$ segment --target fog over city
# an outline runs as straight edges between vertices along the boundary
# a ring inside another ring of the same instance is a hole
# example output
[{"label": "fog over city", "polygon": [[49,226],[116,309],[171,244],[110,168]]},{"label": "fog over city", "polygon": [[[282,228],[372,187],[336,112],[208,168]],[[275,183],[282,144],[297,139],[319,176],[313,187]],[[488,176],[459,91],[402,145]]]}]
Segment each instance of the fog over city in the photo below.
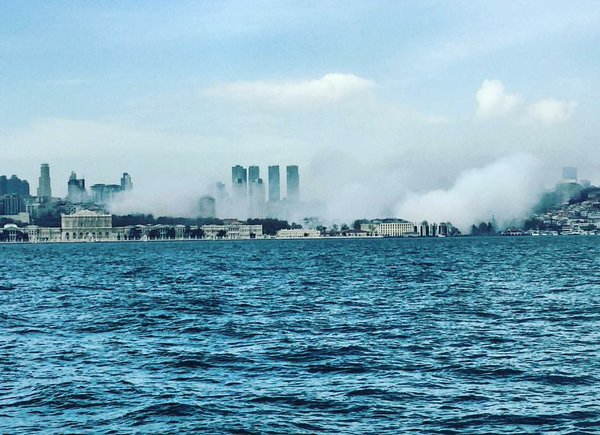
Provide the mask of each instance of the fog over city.
[{"label": "fog over city", "polygon": [[17,174],[36,187],[40,163],[50,163],[53,192],[65,197],[71,170],[88,183],[117,183],[123,171],[131,174],[135,188],[110,205],[115,214],[138,212],[159,215],[195,216],[199,196],[209,194],[211,185],[221,180],[231,193],[231,166],[258,165],[265,181],[269,164],[282,166],[282,195],[285,196],[285,165],[299,165],[301,199],[309,204],[306,215],[318,210],[328,222],[348,222],[360,218],[395,217],[411,220],[450,221],[462,229],[491,218],[503,225],[526,217],[543,192],[559,181],[561,166],[577,166],[580,176],[600,184],[599,116],[600,12],[597,2],[537,2],[435,3],[411,2],[235,2],[142,4],[133,10],[124,4],[31,2],[28,12],[1,5],[4,24],[0,30],[1,77],[0,94],[0,173]]}]

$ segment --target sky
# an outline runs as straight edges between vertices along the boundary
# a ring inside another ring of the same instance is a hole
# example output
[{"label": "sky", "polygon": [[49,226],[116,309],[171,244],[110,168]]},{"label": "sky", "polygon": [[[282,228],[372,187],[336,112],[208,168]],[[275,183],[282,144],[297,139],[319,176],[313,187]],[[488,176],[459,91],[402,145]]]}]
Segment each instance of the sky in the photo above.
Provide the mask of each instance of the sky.
[{"label": "sky", "polygon": [[[230,166],[259,164],[264,175],[269,164],[299,164],[303,198],[327,201],[330,217],[430,214],[424,203],[441,194],[446,200],[463,191],[474,200],[493,191],[505,196],[502,186],[538,192],[558,180],[561,166],[578,166],[580,176],[600,184],[600,3],[596,1],[244,1],[0,1],[0,173],[27,178],[35,190],[41,162],[50,163],[54,194],[64,195],[71,170],[86,178],[86,183],[117,183],[123,171],[130,173],[141,200],[154,198],[165,210],[206,192],[207,184],[219,180],[230,183]],[[535,198],[528,198],[513,212],[519,215]],[[468,179],[486,189],[464,188]]]}]

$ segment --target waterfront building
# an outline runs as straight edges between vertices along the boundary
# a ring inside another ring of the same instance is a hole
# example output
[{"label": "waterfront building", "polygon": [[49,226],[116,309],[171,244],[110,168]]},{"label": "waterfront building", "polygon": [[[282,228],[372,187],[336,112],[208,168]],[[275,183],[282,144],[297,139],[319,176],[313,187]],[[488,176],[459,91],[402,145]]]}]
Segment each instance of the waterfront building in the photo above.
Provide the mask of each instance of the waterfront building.
[{"label": "waterfront building", "polygon": [[85,241],[112,240],[112,215],[88,210],[81,210],[73,214],[61,214],[61,219],[62,241]]},{"label": "waterfront building", "polygon": [[48,162],[41,164],[39,181],[38,186],[37,192],[37,196],[41,198],[51,198],[51,187],[50,170]]},{"label": "waterfront building", "polygon": [[375,236],[394,237],[399,237],[416,233],[416,229],[413,223],[403,220],[393,220],[389,221],[373,221],[366,223],[361,223],[360,230]]},{"label": "waterfront building", "polygon": [[216,218],[216,202],[215,198],[211,196],[205,195],[200,198],[199,203],[199,218]]},{"label": "waterfront building", "polygon": [[129,174],[125,172],[122,176],[120,182],[120,186],[122,191],[128,191],[132,190],[133,186],[132,180],[130,175]]},{"label": "waterfront building", "polygon": [[76,172],[71,172],[68,182],[68,190],[67,201],[74,203],[81,203],[87,201],[87,192],[85,186],[85,179],[77,179]]},{"label": "waterfront building", "polygon": [[29,225],[24,228],[24,230],[27,234],[28,241],[31,243],[52,242],[62,242],[62,232],[61,228],[55,228],[41,227],[34,225]]},{"label": "waterfront building", "polygon": [[273,201],[280,201],[280,170],[278,165],[268,167],[268,200],[272,202]]},{"label": "waterfront building", "polygon": [[0,175],[0,195],[3,195],[8,193],[7,191],[8,185],[7,187],[8,181],[7,177],[6,175],[2,175],[1,177]]},{"label": "waterfront building", "polygon": [[233,224],[217,225],[204,225],[200,228],[204,231],[204,237],[208,239],[246,239],[263,238],[263,229],[262,225],[248,225],[231,223]]},{"label": "waterfront building", "polygon": [[280,239],[287,239],[308,238],[321,238],[321,232],[315,229],[283,229],[278,231],[277,232],[276,237]]},{"label": "waterfront building", "polygon": [[300,197],[300,187],[298,166],[294,165],[286,166],[287,197],[285,198],[289,201],[299,201]]}]

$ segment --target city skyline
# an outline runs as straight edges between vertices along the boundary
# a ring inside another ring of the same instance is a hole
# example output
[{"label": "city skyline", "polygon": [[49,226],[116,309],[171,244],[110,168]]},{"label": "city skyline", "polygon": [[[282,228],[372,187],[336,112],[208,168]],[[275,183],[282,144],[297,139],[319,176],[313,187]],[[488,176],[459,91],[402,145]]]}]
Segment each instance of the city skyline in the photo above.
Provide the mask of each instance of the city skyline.
[{"label": "city skyline", "polygon": [[[485,185],[493,184],[495,167],[506,167],[506,179],[520,178],[511,188],[525,184],[539,196],[563,165],[575,166],[593,183],[599,184],[598,78],[600,9],[596,2],[581,1],[574,7],[561,2],[487,3],[356,2],[304,3],[262,1],[252,5],[234,1],[210,6],[178,1],[166,5],[140,4],[133,6],[95,2],[77,3],[32,1],[25,6],[14,3],[1,6],[5,24],[0,33],[0,53],[3,57],[3,106],[0,110],[0,142],[5,166],[31,182],[40,176],[32,160],[51,163],[55,195],[68,193],[58,176],[75,171],[90,186],[118,176],[115,165],[136,175],[135,206],[159,213],[195,195],[195,188],[223,178],[222,169],[237,161],[251,162],[265,169],[269,164],[300,165],[307,180],[302,192],[302,200],[321,200],[328,205],[328,217],[339,218],[353,214],[399,214],[410,205],[418,214],[429,214],[428,198],[437,195],[449,203],[459,190],[467,203],[478,205],[479,189],[461,189],[461,182],[476,171]],[[486,192],[499,203],[504,200],[501,189]],[[503,161],[522,161],[517,175]],[[490,214],[514,214],[491,205]]]}]

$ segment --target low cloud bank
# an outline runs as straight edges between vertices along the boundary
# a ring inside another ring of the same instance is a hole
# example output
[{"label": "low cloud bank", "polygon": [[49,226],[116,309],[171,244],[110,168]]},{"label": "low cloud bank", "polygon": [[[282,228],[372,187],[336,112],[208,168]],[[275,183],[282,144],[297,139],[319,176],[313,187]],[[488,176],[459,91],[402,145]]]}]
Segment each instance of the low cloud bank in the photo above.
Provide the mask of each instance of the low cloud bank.
[{"label": "low cloud bank", "polygon": [[422,194],[409,194],[395,208],[397,216],[414,221],[426,220],[435,222],[450,221],[463,232],[468,232],[471,225],[478,222],[495,220],[499,227],[504,227],[527,217],[537,202],[544,189],[543,179],[539,160],[530,155],[515,155],[501,159],[484,167],[464,171],[457,179],[453,186],[446,190],[435,190]]}]

